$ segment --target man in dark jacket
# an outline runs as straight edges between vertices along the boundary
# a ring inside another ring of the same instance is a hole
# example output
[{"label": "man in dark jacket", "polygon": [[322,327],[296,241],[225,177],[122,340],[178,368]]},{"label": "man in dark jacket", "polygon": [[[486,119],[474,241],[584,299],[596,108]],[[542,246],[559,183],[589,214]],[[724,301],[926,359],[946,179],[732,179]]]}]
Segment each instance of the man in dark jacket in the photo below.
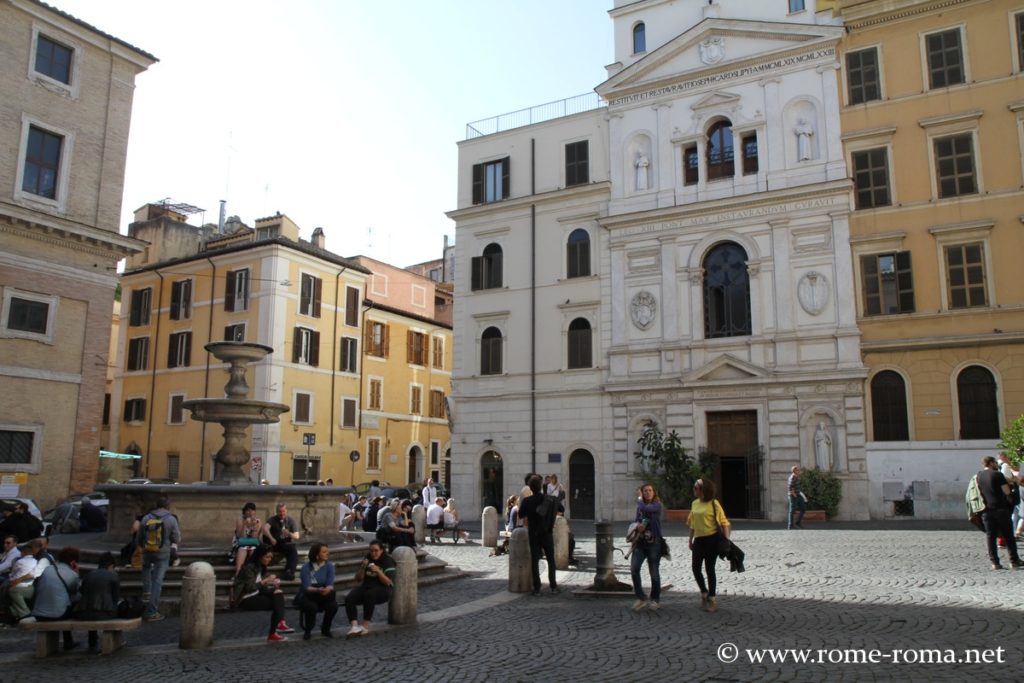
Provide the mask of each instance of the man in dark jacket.
[{"label": "man in dark jacket", "polygon": [[[519,504],[519,518],[525,522],[527,528],[531,554],[533,594],[539,596],[541,588],[539,569],[539,563],[542,549],[547,560],[549,585],[552,593],[558,593],[559,589],[556,582],[556,572],[552,534],[557,500],[549,496],[545,496],[542,490],[542,481],[539,475],[532,475],[529,480],[528,485],[532,494]],[[547,505],[551,507],[550,514],[545,514]]]},{"label": "man in dark jacket", "polygon": [[91,500],[87,498],[83,498],[81,504],[79,517],[80,521],[80,532],[94,532],[105,531],[107,527],[107,520],[106,515],[101,508],[93,504]]},{"label": "man in dark jacket", "polygon": [[7,516],[2,525],[0,532],[4,535],[10,534],[16,536],[19,544],[26,543],[43,535],[43,529],[42,522],[28,511],[27,504],[18,502],[10,513],[4,512]]},{"label": "man in dark jacket", "polygon": [[1002,569],[998,553],[997,540],[999,536],[1005,539],[1011,562],[1011,566],[1015,569],[1024,568],[1024,563],[1020,559],[1011,523],[1010,486],[1000,471],[995,456],[986,456],[983,460],[984,469],[977,474],[977,484],[985,505],[982,515],[986,536],[988,552],[993,571]]},{"label": "man in dark jacket", "polygon": [[[80,600],[77,606],[75,618],[81,620],[105,620],[117,618],[117,606],[120,599],[120,579],[114,569],[115,561],[113,554],[106,552],[99,559],[97,569],[88,573],[80,584]],[[97,631],[88,631],[88,643],[90,651],[97,650],[98,636]]]}]

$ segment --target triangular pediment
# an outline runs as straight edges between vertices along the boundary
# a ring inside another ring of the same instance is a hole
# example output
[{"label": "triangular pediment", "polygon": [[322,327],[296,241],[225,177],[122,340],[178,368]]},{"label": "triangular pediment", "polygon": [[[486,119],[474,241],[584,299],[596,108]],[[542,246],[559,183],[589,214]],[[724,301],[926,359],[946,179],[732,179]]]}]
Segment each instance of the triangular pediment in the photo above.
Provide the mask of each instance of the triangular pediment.
[{"label": "triangular pediment", "polygon": [[737,382],[767,379],[773,374],[763,368],[742,360],[731,355],[726,354],[718,357],[705,365],[690,372],[684,378],[684,383],[721,382],[733,383]]},{"label": "triangular pediment", "polygon": [[728,93],[713,92],[702,98],[690,106],[696,111],[706,109],[728,109],[738,104],[741,98],[738,94]]},{"label": "triangular pediment", "polygon": [[710,18],[699,23],[619,72],[597,87],[596,91],[604,98],[612,100],[633,90],[646,89],[671,82],[735,69],[753,61],[765,60],[792,51],[812,50],[817,46],[836,43],[842,35],[842,27],[792,23]]}]

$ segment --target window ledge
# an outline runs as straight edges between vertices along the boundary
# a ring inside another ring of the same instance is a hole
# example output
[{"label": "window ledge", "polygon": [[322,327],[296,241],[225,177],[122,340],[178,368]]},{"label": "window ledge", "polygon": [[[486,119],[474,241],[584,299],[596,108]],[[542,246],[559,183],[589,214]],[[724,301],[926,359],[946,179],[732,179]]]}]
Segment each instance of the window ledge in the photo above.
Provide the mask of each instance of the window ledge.
[{"label": "window ledge", "polygon": [[919,126],[926,129],[932,127],[960,123],[977,120],[984,114],[984,110],[972,110],[972,111],[925,118],[918,120]]}]

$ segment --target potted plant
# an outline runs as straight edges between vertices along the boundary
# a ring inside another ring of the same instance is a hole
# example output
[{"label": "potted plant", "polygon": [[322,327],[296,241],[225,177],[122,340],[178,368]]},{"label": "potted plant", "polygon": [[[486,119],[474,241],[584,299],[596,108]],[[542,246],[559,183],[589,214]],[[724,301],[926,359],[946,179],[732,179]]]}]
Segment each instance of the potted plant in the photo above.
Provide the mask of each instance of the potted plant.
[{"label": "potted plant", "polygon": [[828,471],[814,468],[804,470],[801,477],[801,487],[808,500],[807,505],[808,510],[804,517],[804,521],[825,521],[826,517],[833,517],[837,515],[842,496],[842,487],[841,482],[836,475]]},{"label": "potted plant", "polygon": [[1021,415],[1008,425],[1001,435],[998,447],[1004,451],[1012,463],[1019,467],[1024,460],[1024,415]]},{"label": "potted plant", "polygon": [[673,430],[666,434],[662,433],[655,425],[649,424],[638,439],[639,450],[634,454],[638,461],[640,477],[654,485],[665,508],[667,520],[685,520],[689,513],[689,509],[693,499],[693,485],[698,478],[710,476],[710,468],[703,465],[687,454],[677,433]]}]

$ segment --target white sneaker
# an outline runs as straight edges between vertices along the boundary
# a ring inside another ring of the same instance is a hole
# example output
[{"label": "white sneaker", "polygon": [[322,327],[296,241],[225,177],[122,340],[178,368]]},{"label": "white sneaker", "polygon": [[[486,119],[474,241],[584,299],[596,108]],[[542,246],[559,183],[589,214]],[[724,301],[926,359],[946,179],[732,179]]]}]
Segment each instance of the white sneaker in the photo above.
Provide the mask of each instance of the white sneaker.
[{"label": "white sneaker", "polygon": [[354,637],[362,635],[364,633],[365,629],[358,625],[354,625],[348,630],[347,635],[349,637]]},{"label": "white sneaker", "polygon": [[647,601],[643,599],[637,599],[634,603],[632,607],[632,611],[639,611],[643,609],[647,605]]},{"label": "white sneaker", "polygon": [[649,601],[648,606],[649,610],[653,611],[657,611],[660,607],[660,606],[659,602],[655,601]]}]

